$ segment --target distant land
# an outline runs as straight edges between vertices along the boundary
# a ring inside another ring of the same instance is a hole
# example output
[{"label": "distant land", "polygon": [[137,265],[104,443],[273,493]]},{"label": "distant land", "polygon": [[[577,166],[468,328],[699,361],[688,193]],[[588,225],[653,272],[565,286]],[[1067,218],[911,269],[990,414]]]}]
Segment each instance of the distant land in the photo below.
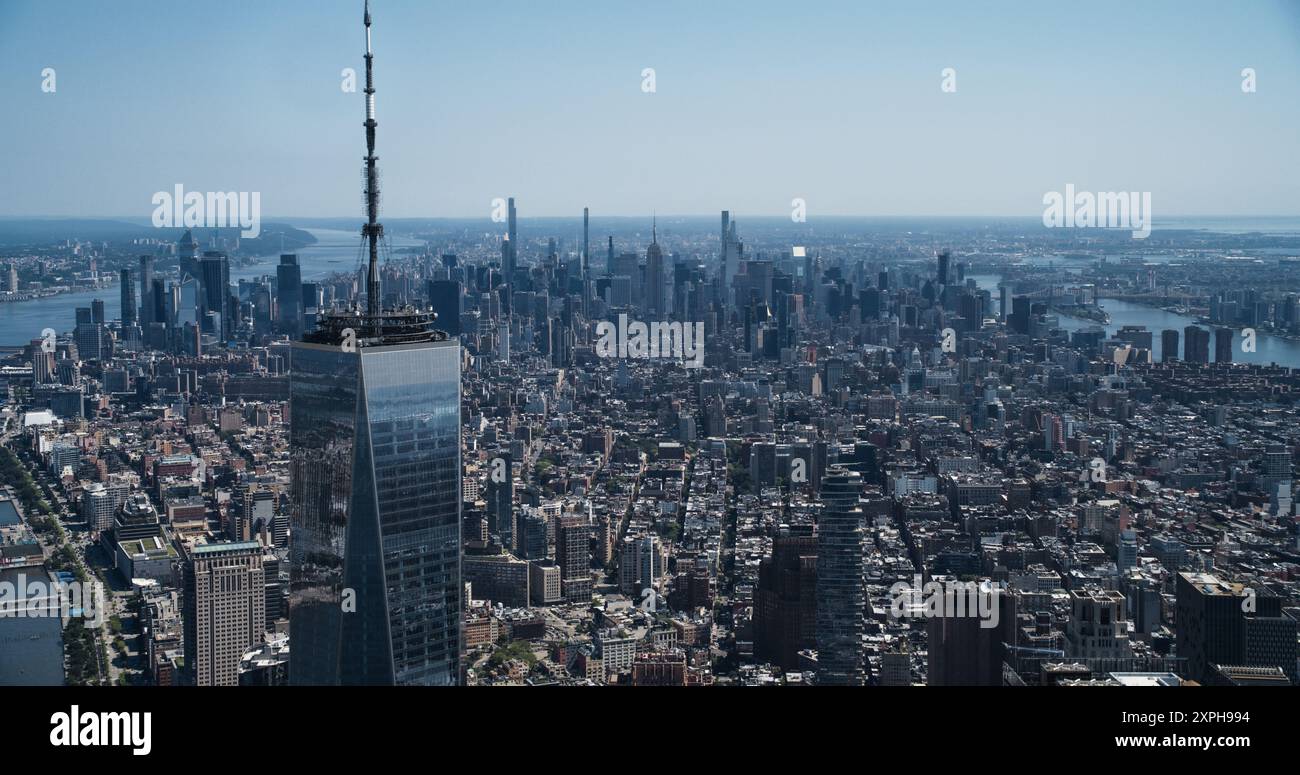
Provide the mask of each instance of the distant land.
[{"label": "distant land", "polygon": [[[147,219],[103,218],[62,218],[0,217],[0,249],[14,249],[42,247],[65,240],[96,242],[109,241],[119,243],[124,241],[152,239],[175,242],[183,235],[185,228],[157,228]],[[266,255],[282,252],[290,252],[315,243],[316,239],[310,233],[281,222],[263,222],[261,226],[261,234],[257,239],[240,238],[240,253],[248,255]],[[215,232],[221,238],[232,239],[238,235],[239,228],[193,229],[195,237],[202,247]]]}]

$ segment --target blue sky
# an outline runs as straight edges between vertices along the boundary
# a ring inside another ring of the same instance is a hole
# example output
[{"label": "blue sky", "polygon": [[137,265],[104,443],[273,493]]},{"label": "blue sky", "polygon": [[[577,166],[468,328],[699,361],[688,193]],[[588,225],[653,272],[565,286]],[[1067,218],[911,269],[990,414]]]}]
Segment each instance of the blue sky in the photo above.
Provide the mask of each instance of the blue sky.
[{"label": "blue sky", "polygon": [[[1300,208],[1300,2],[886,3],[856,1],[474,2],[374,0],[379,143],[386,217],[487,216],[492,198],[516,195],[521,216],[596,214],[787,214],[796,196],[816,215],[1039,215],[1043,194],[1072,183],[1081,191],[1151,191],[1157,222],[1162,214],[1295,215]],[[363,68],[360,0],[238,0],[178,3],[5,0],[0,5],[0,95],[7,117],[0,125],[0,215],[149,216],[153,192],[172,189],[260,191],[266,216],[360,216],[363,100],[339,89],[343,67]],[[1242,93],[1240,70],[1255,67],[1259,91]],[[957,93],[941,92],[941,69],[957,69]],[[57,92],[41,92],[41,69],[56,69]],[[656,68],[656,93],[641,92],[644,67]]]}]

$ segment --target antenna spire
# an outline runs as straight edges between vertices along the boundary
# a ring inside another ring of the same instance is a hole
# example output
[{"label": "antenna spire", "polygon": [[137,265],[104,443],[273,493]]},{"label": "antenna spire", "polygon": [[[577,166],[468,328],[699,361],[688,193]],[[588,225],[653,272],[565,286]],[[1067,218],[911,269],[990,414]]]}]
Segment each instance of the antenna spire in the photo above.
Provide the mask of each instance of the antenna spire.
[{"label": "antenna spire", "polygon": [[368,220],[362,230],[362,235],[368,242],[369,253],[367,283],[367,313],[376,317],[380,312],[380,287],[378,271],[378,246],[383,234],[383,227],[378,221],[379,192],[375,137],[377,122],[375,118],[375,92],[373,76],[373,55],[371,45],[371,17],[369,9],[369,0],[365,0],[364,11],[364,22],[366,42],[365,64],[366,74],[366,85],[364,91],[366,98],[366,119],[364,124],[366,132],[367,154],[364,158],[366,177],[365,199]]}]

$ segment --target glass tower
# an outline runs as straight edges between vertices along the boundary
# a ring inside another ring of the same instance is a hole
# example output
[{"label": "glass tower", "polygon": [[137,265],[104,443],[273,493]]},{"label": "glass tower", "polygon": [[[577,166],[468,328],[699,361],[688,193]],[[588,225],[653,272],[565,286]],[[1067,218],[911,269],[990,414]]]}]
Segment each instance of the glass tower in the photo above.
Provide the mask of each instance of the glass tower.
[{"label": "glass tower", "polygon": [[459,679],[461,575],[460,564],[460,345],[440,332],[425,331],[433,316],[411,312],[386,312],[378,319],[360,313],[326,317],[320,330],[293,344],[291,388],[291,683],[303,685],[454,685]]},{"label": "glass tower", "polygon": [[863,512],[859,505],[862,489],[860,473],[835,465],[822,480],[821,497],[824,505],[817,527],[816,637],[818,650],[818,666],[817,681],[819,685],[860,685],[864,684],[863,653],[864,617],[866,601],[864,574],[865,531]]}]

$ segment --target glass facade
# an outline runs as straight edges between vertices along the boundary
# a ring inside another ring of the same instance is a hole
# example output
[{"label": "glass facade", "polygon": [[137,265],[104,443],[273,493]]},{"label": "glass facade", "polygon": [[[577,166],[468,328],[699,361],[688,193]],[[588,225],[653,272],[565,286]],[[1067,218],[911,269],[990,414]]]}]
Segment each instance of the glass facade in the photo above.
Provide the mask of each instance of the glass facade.
[{"label": "glass facade", "polygon": [[459,680],[461,574],[460,569],[460,343],[452,341],[358,348],[350,354],[335,346],[295,342],[293,352],[291,404],[291,456],[292,494],[291,681],[296,684],[367,684],[453,685]]}]

